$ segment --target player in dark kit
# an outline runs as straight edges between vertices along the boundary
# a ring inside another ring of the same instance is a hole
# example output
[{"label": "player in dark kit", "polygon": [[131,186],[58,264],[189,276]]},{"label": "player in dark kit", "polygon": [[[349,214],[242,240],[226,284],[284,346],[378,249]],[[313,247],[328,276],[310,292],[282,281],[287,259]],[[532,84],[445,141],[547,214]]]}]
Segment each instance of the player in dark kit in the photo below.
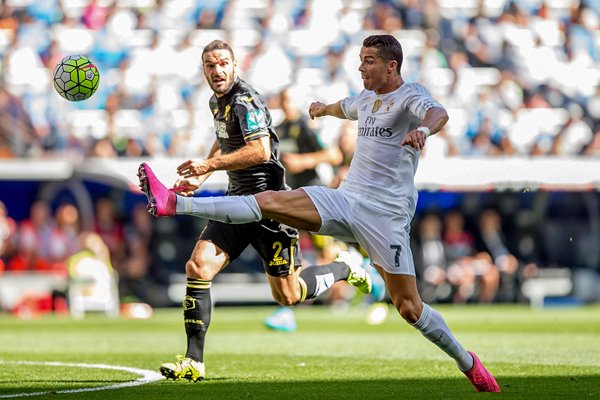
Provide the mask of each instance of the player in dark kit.
[{"label": "player in dark kit", "polygon": [[[316,297],[328,289],[335,281],[345,280],[367,294],[371,288],[370,276],[358,265],[354,264],[343,254],[334,262],[326,266],[300,268],[300,256],[297,230],[270,219],[234,225],[236,216],[233,212],[224,222],[210,220],[200,237],[185,268],[187,277],[186,294],[183,305],[185,330],[187,337],[187,351],[185,357],[179,356],[177,361],[163,364],[159,369],[165,377],[173,379],[202,380],[205,376],[204,353],[205,338],[211,317],[210,289],[213,278],[249,245],[253,246],[261,256],[274,298],[279,304],[289,306]],[[206,160],[198,161],[188,160],[177,167],[179,178],[171,189],[184,196],[191,196],[214,170],[226,170],[229,178],[228,195],[249,195],[269,190],[287,190],[284,168],[279,159],[278,138],[272,126],[271,117],[263,99],[251,86],[236,76],[233,50],[226,43],[216,40],[206,46],[202,54],[203,68],[206,79],[214,93],[210,100],[210,107],[213,114],[217,138]],[[147,188],[156,178],[149,166],[144,163],[139,167],[140,186],[148,197],[149,212],[155,213],[154,205],[157,200]],[[180,214],[193,213],[192,198],[186,197],[175,206]]]}]

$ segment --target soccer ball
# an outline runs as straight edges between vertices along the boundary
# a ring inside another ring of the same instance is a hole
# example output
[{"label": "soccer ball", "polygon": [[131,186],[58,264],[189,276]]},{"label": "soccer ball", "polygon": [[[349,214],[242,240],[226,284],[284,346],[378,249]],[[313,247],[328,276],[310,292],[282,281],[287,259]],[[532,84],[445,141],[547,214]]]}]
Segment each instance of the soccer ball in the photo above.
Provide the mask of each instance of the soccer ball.
[{"label": "soccer ball", "polygon": [[72,55],[64,58],[56,65],[53,75],[53,83],[56,90],[62,97],[70,101],[79,101],[87,99],[93,95],[97,89],[99,84],[99,73],[97,68],[88,57],[81,55]]}]

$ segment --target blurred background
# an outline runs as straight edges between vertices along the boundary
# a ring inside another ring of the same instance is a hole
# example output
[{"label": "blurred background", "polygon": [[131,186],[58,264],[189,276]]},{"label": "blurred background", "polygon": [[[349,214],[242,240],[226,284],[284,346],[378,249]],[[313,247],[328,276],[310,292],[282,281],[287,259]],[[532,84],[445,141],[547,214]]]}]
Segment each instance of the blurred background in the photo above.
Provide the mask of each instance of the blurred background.
[{"label": "blurred background", "polygon": [[[428,139],[416,178],[421,197],[412,230],[419,283],[425,301],[432,303],[530,302],[535,307],[599,302],[600,293],[600,0],[201,0],[3,0],[0,11],[0,309],[24,317],[55,311],[79,316],[88,309],[117,315],[126,305],[174,306],[181,303],[185,286],[184,265],[206,221],[195,218],[152,219],[145,211],[145,198],[136,187],[137,164],[148,161],[163,180],[175,182],[175,166],[185,159],[205,157],[215,139],[208,101],[212,93],[201,72],[202,47],[214,39],[226,40],[234,49],[240,76],[258,89],[269,102],[292,188],[307,184],[338,185],[352,157],[357,125],[332,118],[310,121],[305,116],[310,101],[333,102],[362,90],[358,56],[362,40],[371,33],[390,33],[400,40],[405,56],[402,73],[405,80],[422,82],[448,110],[451,120],[440,133]],[[214,281],[215,303],[272,303],[260,261],[251,248]],[[100,87],[93,97],[83,102],[67,102],[54,91],[51,80],[54,65],[66,55],[87,54],[100,70]],[[302,246],[307,263],[329,259],[341,244],[303,233]],[[199,195],[221,194],[226,187],[226,175],[216,173]],[[350,301],[352,294],[336,290],[326,302]]]}]

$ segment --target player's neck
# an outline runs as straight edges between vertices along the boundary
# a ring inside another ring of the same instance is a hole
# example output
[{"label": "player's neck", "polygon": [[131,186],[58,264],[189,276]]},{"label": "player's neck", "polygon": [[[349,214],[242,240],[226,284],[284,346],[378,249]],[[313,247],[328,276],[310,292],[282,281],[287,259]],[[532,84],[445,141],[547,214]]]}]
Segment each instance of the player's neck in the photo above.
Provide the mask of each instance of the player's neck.
[{"label": "player's neck", "polygon": [[405,83],[401,76],[397,76],[388,80],[379,88],[374,90],[374,91],[377,95],[381,95],[392,92],[396,90]]}]

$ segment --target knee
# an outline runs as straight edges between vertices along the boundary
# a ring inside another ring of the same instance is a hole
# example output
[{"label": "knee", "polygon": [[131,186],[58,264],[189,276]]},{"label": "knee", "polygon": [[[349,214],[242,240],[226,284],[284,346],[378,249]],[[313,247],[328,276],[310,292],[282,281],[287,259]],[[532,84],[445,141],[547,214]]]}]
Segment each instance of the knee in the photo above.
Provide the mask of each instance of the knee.
[{"label": "knee", "polygon": [[297,304],[300,300],[300,294],[298,293],[289,292],[285,291],[287,292],[281,292],[273,293],[273,297],[274,299],[279,305],[284,306],[292,306]]},{"label": "knee", "polygon": [[299,299],[293,296],[287,296],[283,295],[275,298],[275,300],[279,305],[284,306],[292,306],[298,303]]},{"label": "knee", "polygon": [[414,299],[403,298],[393,301],[399,313],[404,320],[409,323],[412,324],[416,323],[419,320],[423,307],[422,303],[419,299],[418,301]]},{"label": "knee", "polygon": [[297,304],[300,300],[300,295],[299,291],[289,290],[281,290],[273,289],[272,292],[274,300],[281,306],[292,306]]},{"label": "knee", "polygon": [[210,267],[210,263],[200,257],[194,257],[187,261],[185,268],[187,277],[195,279],[208,280],[212,280],[216,275],[219,271]]}]

